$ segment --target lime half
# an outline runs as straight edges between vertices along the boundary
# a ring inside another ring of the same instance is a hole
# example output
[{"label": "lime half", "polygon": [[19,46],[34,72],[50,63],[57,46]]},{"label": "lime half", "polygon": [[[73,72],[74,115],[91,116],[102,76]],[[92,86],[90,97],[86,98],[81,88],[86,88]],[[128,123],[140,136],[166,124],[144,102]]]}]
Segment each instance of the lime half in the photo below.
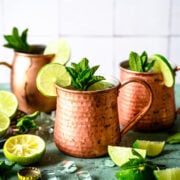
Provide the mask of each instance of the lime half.
[{"label": "lime half", "polygon": [[164,84],[168,87],[172,87],[174,85],[175,81],[175,75],[173,70],[170,64],[167,59],[163,56],[159,54],[154,54],[156,55],[152,55],[149,59],[151,61],[155,60],[155,62],[153,68],[152,67],[153,72],[161,72],[163,76],[164,80]]},{"label": "lime half", "polygon": [[36,81],[37,87],[40,92],[44,95],[50,97],[56,97],[57,95],[56,91],[56,87],[55,85],[57,84],[62,87],[66,87],[70,85],[71,83],[71,77],[67,71],[66,70],[65,66],[62,65],[58,63],[51,63],[42,67],[38,73]]},{"label": "lime half", "polygon": [[180,169],[179,167],[177,168],[170,168],[162,170],[154,170],[154,174],[157,180],[178,180],[180,177]]},{"label": "lime half", "polygon": [[[112,146],[108,146],[108,153],[113,162],[117,165],[120,166],[129,161],[130,158],[137,158],[137,156],[133,155],[132,152],[132,148],[128,147]],[[146,150],[140,149],[133,148],[135,149],[133,150],[136,150],[144,159],[146,156]]]},{"label": "lime half", "polygon": [[10,125],[10,120],[8,116],[2,112],[0,112],[0,137],[3,137],[6,133]]},{"label": "lime half", "polygon": [[8,138],[3,147],[3,151],[6,158],[11,161],[23,165],[29,165],[34,163],[40,160],[40,159],[43,155],[45,151],[46,147],[44,140],[40,137],[36,135],[26,134],[22,134],[24,135],[18,135]]},{"label": "lime half", "polygon": [[100,82],[97,82],[92,85],[87,89],[90,90],[102,90],[110,88],[114,87],[113,86],[111,83],[103,81],[98,81]]},{"label": "lime half", "polygon": [[153,141],[141,140],[137,140],[133,143],[133,147],[136,148],[138,148],[147,150],[147,156],[154,157],[159,155],[163,150],[165,145],[165,141]]},{"label": "lime half", "polygon": [[70,52],[70,47],[67,41],[68,40],[62,39],[58,39],[53,41],[48,44],[44,51],[44,54],[55,54],[54,59],[53,57],[52,62],[56,62],[61,64],[63,65],[67,63],[70,58],[71,50]]},{"label": "lime half", "polygon": [[18,101],[16,97],[13,93],[6,91],[1,90],[0,93],[0,111],[4,112],[8,117],[12,117],[16,112],[18,107]]}]

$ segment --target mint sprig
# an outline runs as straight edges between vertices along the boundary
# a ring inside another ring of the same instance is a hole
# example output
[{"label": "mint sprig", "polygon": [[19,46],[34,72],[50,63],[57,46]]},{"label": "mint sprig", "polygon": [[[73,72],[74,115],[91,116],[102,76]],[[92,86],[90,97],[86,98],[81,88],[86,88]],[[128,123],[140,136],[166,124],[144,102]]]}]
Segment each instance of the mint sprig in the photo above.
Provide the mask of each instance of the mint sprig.
[{"label": "mint sprig", "polygon": [[23,52],[28,53],[30,51],[30,47],[27,41],[27,37],[28,29],[26,29],[21,33],[23,34],[20,34],[18,28],[14,27],[13,26],[12,33],[11,35],[4,35],[4,37],[7,42],[8,43],[4,44],[4,47],[11,48],[18,52]]},{"label": "mint sprig", "polygon": [[[164,167],[166,166],[154,164],[152,161],[149,161],[142,157],[141,154],[140,154],[134,149],[132,149],[132,154],[137,157],[133,158],[130,158],[128,162],[124,163],[121,167],[121,168],[117,173],[116,171],[116,175],[115,175],[117,179],[121,179],[121,171],[129,169],[136,169],[136,173],[140,173],[142,178],[148,180],[154,180],[156,179],[153,173],[153,171],[159,169],[161,167],[165,168]],[[132,174],[131,174],[132,176],[134,175]]]},{"label": "mint sprig", "polygon": [[130,51],[129,60],[129,64],[130,70],[136,71],[139,72],[146,72],[150,71],[153,66],[155,61],[148,62],[148,56],[146,52],[145,51],[140,55],[137,53],[132,51],[131,53]]},{"label": "mint sprig", "polygon": [[78,90],[82,90],[86,91],[88,88],[88,87],[97,82],[106,79],[102,76],[99,76],[95,75],[95,73],[99,67],[99,65],[91,67],[89,65],[89,60],[87,58],[83,58],[79,63],[71,63],[71,67],[67,66],[66,65],[66,69],[69,73],[72,79],[72,83],[71,83],[74,88],[74,89]]},{"label": "mint sprig", "polygon": [[32,114],[26,115],[18,119],[18,121],[16,125],[16,127],[19,129],[19,133],[23,133],[28,131],[32,129],[37,129],[39,127],[34,121],[36,118],[40,113],[39,111],[36,111]]}]

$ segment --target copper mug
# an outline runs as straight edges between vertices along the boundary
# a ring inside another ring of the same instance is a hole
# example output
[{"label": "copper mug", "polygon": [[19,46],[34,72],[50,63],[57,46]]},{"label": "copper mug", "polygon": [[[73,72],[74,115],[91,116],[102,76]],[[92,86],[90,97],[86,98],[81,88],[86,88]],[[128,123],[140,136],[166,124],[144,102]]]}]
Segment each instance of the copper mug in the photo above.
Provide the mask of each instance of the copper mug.
[{"label": "copper mug", "polygon": [[42,95],[38,90],[36,86],[36,78],[37,74],[41,67],[49,63],[51,63],[50,62],[54,55],[53,54],[49,55],[43,55],[43,53],[45,46],[41,45],[32,45],[31,48],[31,53],[27,54],[28,53],[14,52],[14,53],[12,65],[6,62],[0,62],[0,65],[4,65],[10,68],[11,70],[11,89],[12,91],[16,96],[19,103],[19,109],[27,113],[33,113],[34,111],[49,112],[56,109],[56,98],[49,98]]},{"label": "copper mug", "polygon": [[[146,131],[152,132],[169,128],[173,125],[176,117],[176,112],[174,92],[174,87],[166,87],[163,82],[163,78],[162,73],[144,72],[137,72],[129,70],[129,66],[128,61],[125,61],[120,64],[120,81],[123,83],[133,78],[139,80],[146,82],[150,87],[153,96],[152,105],[143,117],[138,121],[133,128],[134,130],[143,131],[148,132]],[[119,120],[121,125],[125,126],[131,122],[134,117],[141,111],[148,102],[149,98],[146,89],[142,85],[135,83],[131,83],[125,87],[119,92],[118,101]],[[179,70],[180,68],[177,66],[175,70]]]},{"label": "copper mug", "polygon": [[[107,81],[112,83],[114,87],[108,89],[96,91],[80,91],[67,89],[57,86],[57,105],[55,122],[54,133],[54,141],[58,149],[63,152],[70,155],[77,157],[89,158],[102,156],[107,154],[107,145],[119,145],[122,134],[123,135],[135,125],[138,121],[148,110],[150,106],[152,101],[152,97],[150,89],[148,85],[144,82],[140,80],[132,79],[125,83],[120,85],[119,80],[112,78],[106,78]],[[120,129],[118,117],[117,98],[119,89],[123,89],[127,85],[134,82],[139,83],[143,85],[147,91],[149,100],[142,110],[134,119],[133,121],[126,125],[120,133]]]}]

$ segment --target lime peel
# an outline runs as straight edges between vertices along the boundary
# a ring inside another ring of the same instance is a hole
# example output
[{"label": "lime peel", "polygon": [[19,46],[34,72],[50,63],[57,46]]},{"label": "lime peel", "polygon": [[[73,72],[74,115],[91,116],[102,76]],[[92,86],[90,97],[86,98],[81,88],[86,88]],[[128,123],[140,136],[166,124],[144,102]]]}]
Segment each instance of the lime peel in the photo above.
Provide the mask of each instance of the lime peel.
[{"label": "lime peel", "polygon": [[62,39],[57,39],[53,41],[48,44],[44,51],[44,53],[45,55],[50,54],[54,54],[56,55],[52,58],[52,62],[54,62],[59,63],[63,65],[67,63],[70,58],[70,56],[71,52],[70,47],[67,41],[68,40]]},{"label": "lime peel", "polygon": [[[109,145],[108,148],[108,153],[112,161],[118,166],[120,166],[129,161],[130,158],[137,158],[137,156],[133,155],[132,152],[132,148],[130,147],[113,146],[111,146]],[[136,150],[144,159],[146,156],[146,150],[135,148],[133,149]]]},{"label": "lime peel", "polygon": [[8,91],[0,90],[0,110],[4,113],[9,117],[10,117],[10,118],[14,116],[18,108],[18,101],[15,95],[12,93]]},{"label": "lime peel", "polygon": [[66,87],[70,85],[71,83],[71,77],[67,71],[66,70],[65,66],[62,65],[58,63],[51,63],[46,65],[41,68],[37,75],[36,82],[38,90],[44,95],[48,97],[55,97],[57,96],[56,89],[56,84],[62,87]]},{"label": "lime peel", "polygon": [[3,152],[6,158],[11,161],[14,162],[15,162],[21,165],[29,165],[35,163],[40,160],[44,153],[46,149],[46,146],[44,140],[40,137],[36,135],[26,134],[21,134],[23,135],[18,135],[8,138],[3,147]]},{"label": "lime peel", "polygon": [[133,147],[136,148],[145,149],[147,152],[147,156],[154,157],[159,155],[163,150],[165,145],[165,141],[155,141],[141,140],[137,140],[133,143]]},{"label": "lime peel", "polygon": [[155,54],[153,55],[148,59],[151,61],[155,60],[155,62],[152,68],[153,72],[161,72],[163,76],[164,80],[164,84],[168,87],[172,87],[174,85],[175,81],[175,75],[173,70],[170,64],[167,59],[163,56],[159,54]]}]

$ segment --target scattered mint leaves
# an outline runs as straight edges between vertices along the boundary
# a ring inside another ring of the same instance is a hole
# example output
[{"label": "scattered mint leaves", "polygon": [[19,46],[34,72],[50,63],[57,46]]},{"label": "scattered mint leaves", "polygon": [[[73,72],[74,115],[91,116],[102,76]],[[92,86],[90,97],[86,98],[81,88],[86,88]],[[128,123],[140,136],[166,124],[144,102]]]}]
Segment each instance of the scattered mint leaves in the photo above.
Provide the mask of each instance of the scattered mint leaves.
[{"label": "scattered mint leaves", "polygon": [[89,60],[87,58],[83,58],[79,63],[71,63],[71,67],[66,66],[66,69],[69,73],[72,79],[72,86],[75,88],[73,89],[85,91],[93,84],[97,82],[106,79],[102,76],[98,76],[94,75],[97,70],[99,67],[98,65],[90,68],[89,64]]},{"label": "scattered mint leaves", "polygon": [[34,121],[35,118],[39,115],[39,111],[34,112],[33,114],[27,115],[24,116],[17,120],[19,121],[17,122],[16,126],[19,130],[19,133],[23,133],[26,132],[31,129],[37,129],[38,127],[38,126]]},{"label": "scattered mint leaves", "polygon": [[18,28],[14,27],[13,26],[12,33],[11,35],[4,35],[4,37],[7,42],[8,43],[4,45],[4,47],[11,48],[18,52],[23,52],[28,53],[30,51],[30,47],[28,43],[27,42],[27,37],[28,29],[25,29],[20,36]]},{"label": "scattered mint leaves", "polygon": [[15,164],[16,163],[6,163],[5,161],[1,161],[0,159],[0,180],[7,180],[8,178],[9,173],[10,175],[10,170],[12,169]]},{"label": "scattered mint leaves", "polygon": [[130,70],[136,71],[139,72],[146,72],[150,71],[153,66],[155,61],[149,62],[148,61],[148,56],[146,52],[144,51],[140,56],[138,53],[131,51],[133,52],[130,52],[129,58],[129,62]]},{"label": "scattered mint leaves", "polygon": [[[157,170],[160,166],[163,167],[165,166],[154,164],[153,162],[149,161],[144,158],[134,149],[132,149],[132,154],[136,156],[138,158],[130,158],[128,162],[124,163],[121,167],[121,168],[115,175],[118,180],[124,179],[121,177],[125,175],[127,179],[130,176],[135,178],[135,176],[141,179],[151,180],[155,180],[156,179],[153,173],[154,170]],[[123,171],[125,172],[122,172]]]}]

